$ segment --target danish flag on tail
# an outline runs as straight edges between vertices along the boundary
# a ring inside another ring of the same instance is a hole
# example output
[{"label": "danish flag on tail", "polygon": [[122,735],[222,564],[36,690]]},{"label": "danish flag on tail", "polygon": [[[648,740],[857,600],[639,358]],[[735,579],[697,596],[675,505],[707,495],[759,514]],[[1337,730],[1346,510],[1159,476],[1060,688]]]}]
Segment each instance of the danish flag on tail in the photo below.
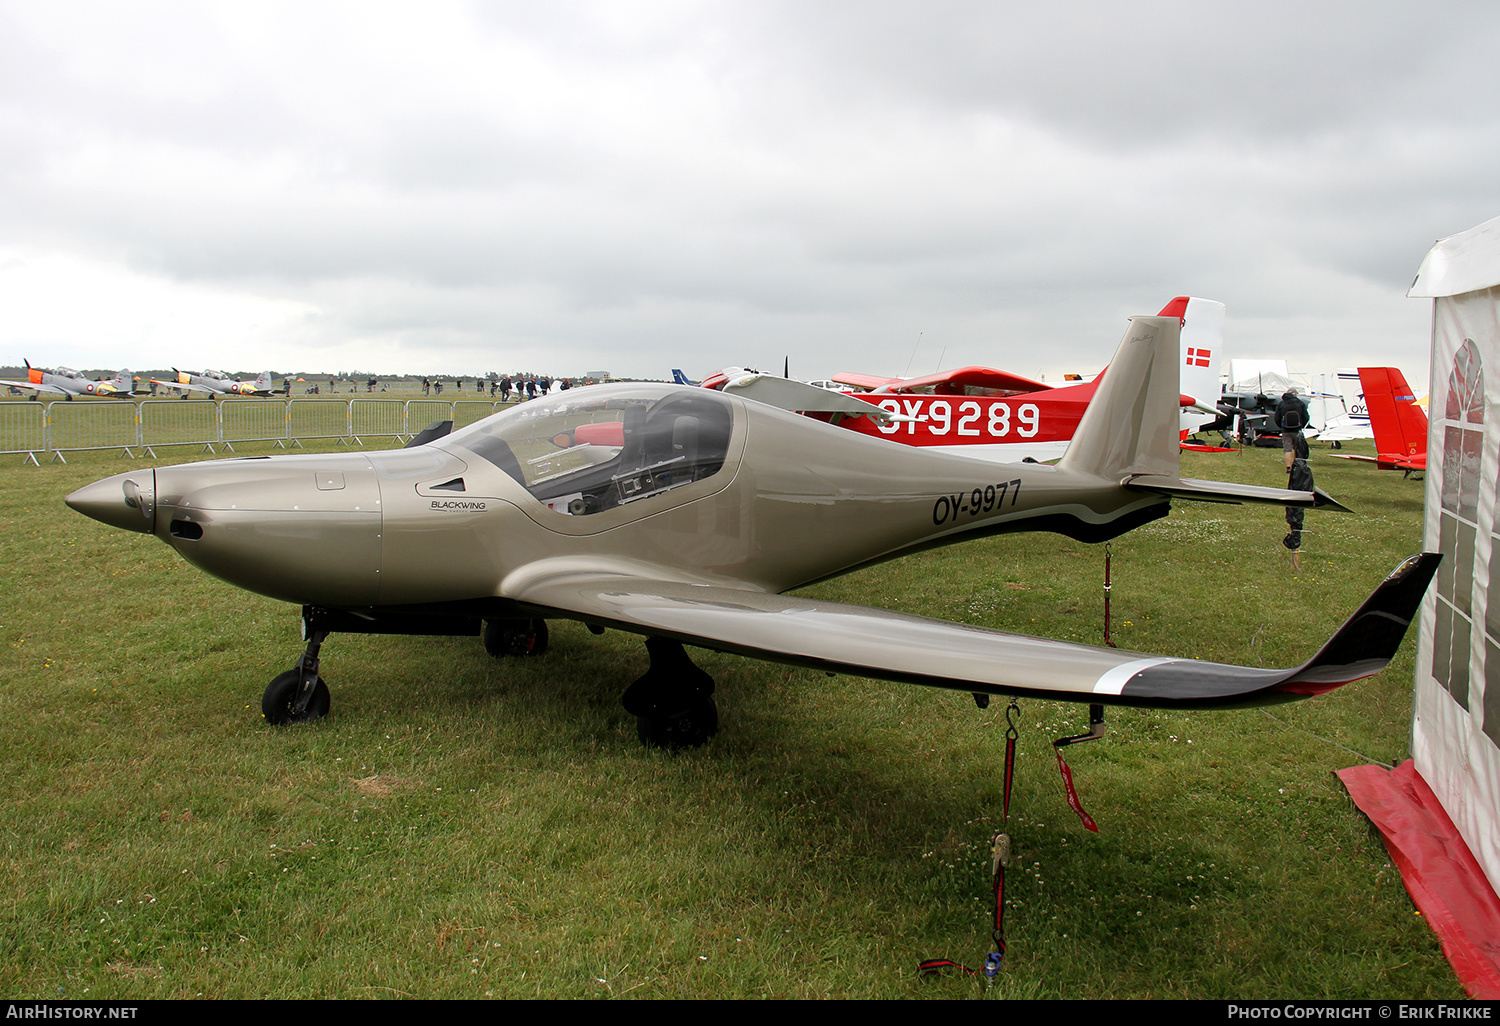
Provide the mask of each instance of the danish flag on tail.
[{"label": "danish flag on tail", "polygon": [[1180,430],[1183,437],[1218,418],[1216,407],[1221,391],[1217,368],[1223,359],[1222,342],[1225,308],[1224,303],[1195,297],[1180,296],[1173,299],[1161,311],[1161,316],[1177,316],[1182,320],[1181,342],[1183,353],[1180,377],[1180,392],[1195,399],[1198,409],[1183,409],[1180,421]]}]

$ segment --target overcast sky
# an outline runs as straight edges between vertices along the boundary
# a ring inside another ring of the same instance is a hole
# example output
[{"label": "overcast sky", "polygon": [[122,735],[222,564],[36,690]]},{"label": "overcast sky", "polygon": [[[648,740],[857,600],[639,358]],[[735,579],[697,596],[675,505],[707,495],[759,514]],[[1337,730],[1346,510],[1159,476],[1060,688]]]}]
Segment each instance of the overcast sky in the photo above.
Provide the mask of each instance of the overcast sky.
[{"label": "overcast sky", "polygon": [[1500,5],[858,2],[335,3],[0,3],[0,364],[115,366],[462,374],[523,369],[572,375],[598,369],[652,378],[743,363],[814,378],[845,370],[895,374],[982,363],[1030,375],[1099,370],[1133,314],[1153,313],[1179,293],[1225,301],[1230,355],[1288,359],[1296,371],[1392,363],[1425,382],[1431,301],[1403,297],[1431,242],[1500,215],[1500,105],[1495,102]]}]

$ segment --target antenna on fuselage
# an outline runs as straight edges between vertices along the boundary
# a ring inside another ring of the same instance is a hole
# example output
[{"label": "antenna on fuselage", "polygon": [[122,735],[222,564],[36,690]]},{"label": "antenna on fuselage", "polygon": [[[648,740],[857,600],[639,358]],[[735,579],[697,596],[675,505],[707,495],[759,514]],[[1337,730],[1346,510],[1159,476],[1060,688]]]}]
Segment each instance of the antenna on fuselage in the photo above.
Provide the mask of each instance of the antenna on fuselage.
[{"label": "antenna on fuselage", "polygon": [[919,335],[910,358],[906,369],[903,374],[903,377],[909,377],[912,362],[913,362],[924,332],[919,331]]}]

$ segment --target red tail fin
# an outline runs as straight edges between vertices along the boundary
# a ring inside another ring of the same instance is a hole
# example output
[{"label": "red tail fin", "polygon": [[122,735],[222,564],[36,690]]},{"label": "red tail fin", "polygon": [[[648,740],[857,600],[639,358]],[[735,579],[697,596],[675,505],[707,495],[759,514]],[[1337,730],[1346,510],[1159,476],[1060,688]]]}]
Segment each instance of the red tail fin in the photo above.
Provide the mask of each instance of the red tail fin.
[{"label": "red tail fin", "polygon": [[1415,405],[1415,395],[1399,369],[1391,367],[1366,368],[1361,366],[1358,370],[1378,454],[1381,460],[1411,460],[1415,457],[1425,457],[1427,446],[1428,420],[1421,408]]}]

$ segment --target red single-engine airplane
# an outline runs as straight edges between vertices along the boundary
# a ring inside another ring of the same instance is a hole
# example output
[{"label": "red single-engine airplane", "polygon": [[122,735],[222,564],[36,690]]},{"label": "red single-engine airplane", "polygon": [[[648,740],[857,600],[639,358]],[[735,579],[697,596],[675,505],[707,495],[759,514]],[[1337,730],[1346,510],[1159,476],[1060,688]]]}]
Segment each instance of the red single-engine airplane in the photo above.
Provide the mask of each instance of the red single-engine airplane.
[{"label": "red single-engine airplane", "polygon": [[[919,447],[998,462],[1049,461],[1062,457],[1103,377],[1059,387],[994,368],[969,366],[913,378],[890,378],[847,372],[833,375],[833,381],[848,388],[836,393],[780,378],[734,369],[705,377],[702,386],[725,390],[822,419],[856,432]],[[1217,374],[1224,318],[1223,303],[1181,295],[1167,304],[1158,316],[1177,317],[1181,326],[1179,373],[1180,434],[1184,435],[1218,416],[1214,409],[1220,390]],[[882,409],[885,415],[872,414],[861,406],[828,397],[839,395]]]}]

